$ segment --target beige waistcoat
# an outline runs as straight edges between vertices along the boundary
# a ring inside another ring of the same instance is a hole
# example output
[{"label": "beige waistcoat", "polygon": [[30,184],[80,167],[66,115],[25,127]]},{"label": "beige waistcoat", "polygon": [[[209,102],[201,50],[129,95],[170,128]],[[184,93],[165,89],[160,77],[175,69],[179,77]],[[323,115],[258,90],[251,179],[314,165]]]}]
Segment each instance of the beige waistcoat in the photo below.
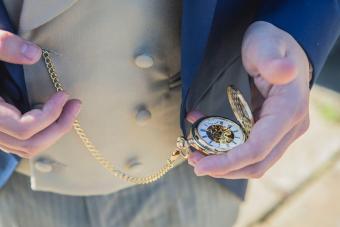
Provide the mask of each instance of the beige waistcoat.
[{"label": "beige waistcoat", "polygon": [[[5,0],[4,2],[14,23],[18,26],[19,34],[23,37],[36,43],[41,47],[51,50],[59,74],[66,90],[72,97],[80,99],[83,103],[79,119],[96,146],[114,165],[132,175],[141,176],[149,175],[161,167],[175,147],[176,137],[180,134],[179,125],[179,106],[180,101],[179,88],[173,88],[172,80],[180,70],[180,51],[179,40],[181,5],[180,0],[133,0],[129,1],[113,0],[23,0]],[[93,195],[110,193],[133,185],[110,175],[91,157],[74,132],[70,132],[54,145],[31,160],[22,162],[18,170],[31,176],[31,189],[74,195]],[[42,61],[34,65],[24,67],[25,79],[31,106],[43,104],[55,92]]]}]

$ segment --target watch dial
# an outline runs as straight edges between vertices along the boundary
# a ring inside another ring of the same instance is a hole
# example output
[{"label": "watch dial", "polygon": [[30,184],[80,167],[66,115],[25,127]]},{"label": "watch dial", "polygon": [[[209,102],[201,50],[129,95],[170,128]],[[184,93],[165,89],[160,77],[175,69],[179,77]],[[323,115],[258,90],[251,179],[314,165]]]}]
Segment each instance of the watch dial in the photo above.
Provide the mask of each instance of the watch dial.
[{"label": "watch dial", "polygon": [[226,151],[231,149],[245,142],[245,136],[243,131],[239,125],[232,121],[224,118],[218,117],[210,117],[202,120],[198,125],[198,133],[200,137],[206,144],[209,148],[219,151]]}]

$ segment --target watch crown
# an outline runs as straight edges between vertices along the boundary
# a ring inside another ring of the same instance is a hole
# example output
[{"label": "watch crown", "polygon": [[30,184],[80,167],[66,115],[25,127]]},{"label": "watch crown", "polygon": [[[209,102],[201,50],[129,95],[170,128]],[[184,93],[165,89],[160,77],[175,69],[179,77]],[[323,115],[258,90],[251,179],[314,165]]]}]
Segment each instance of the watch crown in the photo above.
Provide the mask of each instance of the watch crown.
[{"label": "watch crown", "polygon": [[176,150],[183,158],[187,158],[189,154],[189,147],[188,143],[184,137],[182,136],[177,138],[177,142],[176,144],[177,148]]},{"label": "watch crown", "polygon": [[187,147],[187,142],[183,136],[177,138],[177,142],[176,145],[178,149],[182,149]]}]

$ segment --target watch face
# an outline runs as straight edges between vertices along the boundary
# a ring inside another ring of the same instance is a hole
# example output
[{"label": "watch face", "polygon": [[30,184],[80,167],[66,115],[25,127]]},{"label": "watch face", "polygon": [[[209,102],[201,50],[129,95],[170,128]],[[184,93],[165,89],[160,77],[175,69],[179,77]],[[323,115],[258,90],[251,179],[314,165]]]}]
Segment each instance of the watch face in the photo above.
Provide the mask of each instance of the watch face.
[{"label": "watch face", "polygon": [[200,121],[197,126],[197,133],[199,138],[199,142],[203,143],[201,145],[211,151],[220,152],[225,152],[245,142],[245,135],[243,131],[239,125],[232,121],[228,119],[220,117],[208,117]]}]

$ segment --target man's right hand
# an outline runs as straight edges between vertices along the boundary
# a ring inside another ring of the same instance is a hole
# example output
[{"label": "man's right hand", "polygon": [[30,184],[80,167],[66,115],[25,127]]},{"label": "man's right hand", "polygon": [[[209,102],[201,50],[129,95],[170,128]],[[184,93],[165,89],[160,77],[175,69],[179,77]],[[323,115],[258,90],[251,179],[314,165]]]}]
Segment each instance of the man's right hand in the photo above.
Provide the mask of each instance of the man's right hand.
[{"label": "man's right hand", "polygon": [[[73,99],[69,99],[69,95],[64,92],[57,92],[47,101],[41,109],[35,109],[23,114],[14,106],[6,102],[0,96],[0,149],[6,152],[15,154],[24,158],[30,158],[52,145],[72,128],[72,125],[79,113],[81,104],[80,100]],[[34,64],[40,59],[42,51],[38,46],[6,31],[0,30],[0,60],[16,64]]]}]

